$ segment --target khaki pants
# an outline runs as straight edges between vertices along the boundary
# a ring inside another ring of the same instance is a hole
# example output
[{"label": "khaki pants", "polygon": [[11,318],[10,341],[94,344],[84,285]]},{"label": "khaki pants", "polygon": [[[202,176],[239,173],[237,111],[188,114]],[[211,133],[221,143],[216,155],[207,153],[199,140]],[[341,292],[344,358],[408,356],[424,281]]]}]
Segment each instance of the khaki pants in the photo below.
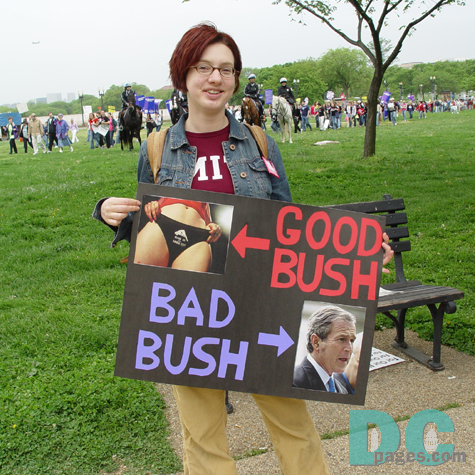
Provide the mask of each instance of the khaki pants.
[{"label": "khaki pants", "polygon": [[[173,390],[179,413],[182,427],[184,452],[183,461],[185,475],[237,475],[236,466],[229,452],[225,429],[227,420],[225,405],[225,391],[179,386],[174,386]],[[330,475],[329,469],[322,450],[321,442],[306,406],[305,401],[301,400],[259,395],[252,395],[260,410],[269,433],[283,474],[288,475]]]}]

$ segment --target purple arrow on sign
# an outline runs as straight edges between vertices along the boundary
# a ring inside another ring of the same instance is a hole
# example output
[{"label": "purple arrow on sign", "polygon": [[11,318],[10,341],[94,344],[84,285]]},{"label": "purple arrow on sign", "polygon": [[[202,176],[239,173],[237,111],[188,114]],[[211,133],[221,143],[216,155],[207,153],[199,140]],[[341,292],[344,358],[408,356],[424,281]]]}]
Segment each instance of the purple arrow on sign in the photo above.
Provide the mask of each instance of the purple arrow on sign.
[{"label": "purple arrow on sign", "polygon": [[295,343],[294,342],[283,328],[284,327],[280,326],[280,332],[278,335],[274,334],[264,333],[260,332],[258,338],[258,344],[263,345],[271,346],[275,346],[279,349],[277,351],[277,356],[279,356]]}]

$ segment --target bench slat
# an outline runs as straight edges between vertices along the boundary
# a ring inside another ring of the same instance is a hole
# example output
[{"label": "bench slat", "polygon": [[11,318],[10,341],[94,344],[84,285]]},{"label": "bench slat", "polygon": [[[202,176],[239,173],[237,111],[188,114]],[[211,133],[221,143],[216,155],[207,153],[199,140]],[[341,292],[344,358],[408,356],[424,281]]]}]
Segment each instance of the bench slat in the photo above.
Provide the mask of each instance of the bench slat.
[{"label": "bench slat", "polygon": [[378,312],[381,312],[401,309],[453,301],[464,297],[464,292],[451,287],[424,285],[417,281],[408,281],[394,284],[384,285],[383,288],[395,292],[391,294],[379,297],[378,304]]},{"label": "bench slat", "polygon": [[400,253],[402,252],[411,250],[411,245],[410,241],[402,241],[398,242],[390,242],[389,244],[392,250],[396,253]]},{"label": "bench slat", "polygon": [[326,207],[358,212],[370,214],[378,213],[389,212],[401,211],[405,209],[403,199],[390,199],[392,200],[387,200],[368,202],[354,203],[334,205],[326,206]]},{"label": "bench slat", "polygon": [[400,213],[389,214],[385,215],[386,219],[386,226],[396,226],[402,224],[408,224],[407,215],[405,212],[403,214],[402,212]]},{"label": "bench slat", "polygon": [[405,227],[390,228],[386,228],[385,231],[390,239],[398,239],[405,238],[409,237],[409,233],[408,228],[404,226]]}]

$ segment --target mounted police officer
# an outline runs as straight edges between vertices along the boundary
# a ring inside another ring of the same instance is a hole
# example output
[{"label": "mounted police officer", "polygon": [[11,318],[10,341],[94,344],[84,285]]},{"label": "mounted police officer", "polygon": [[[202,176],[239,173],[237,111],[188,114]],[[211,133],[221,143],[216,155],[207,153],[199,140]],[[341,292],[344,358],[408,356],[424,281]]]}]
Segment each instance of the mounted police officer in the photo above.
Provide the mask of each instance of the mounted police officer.
[{"label": "mounted police officer", "polygon": [[123,130],[122,121],[123,113],[129,106],[128,97],[130,93],[135,94],[131,89],[131,84],[127,82],[127,83],[124,84],[124,89],[122,93],[121,94],[121,103],[122,101],[121,111],[119,114],[119,131]]},{"label": "mounted police officer", "polygon": [[280,79],[280,83],[282,85],[278,88],[277,93],[278,96],[285,98],[290,105],[294,116],[296,115],[296,110],[295,105],[296,103],[295,98],[293,92],[291,88],[287,86],[287,80],[284,76]]},{"label": "mounted police officer", "polygon": [[259,86],[255,81],[256,77],[253,73],[248,76],[249,81],[246,85],[244,89],[244,96],[250,97],[255,103],[258,108],[259,113],[261,120],[265,120],[264,109],[263,104],[261,99],[259,96],[260,91]]}]

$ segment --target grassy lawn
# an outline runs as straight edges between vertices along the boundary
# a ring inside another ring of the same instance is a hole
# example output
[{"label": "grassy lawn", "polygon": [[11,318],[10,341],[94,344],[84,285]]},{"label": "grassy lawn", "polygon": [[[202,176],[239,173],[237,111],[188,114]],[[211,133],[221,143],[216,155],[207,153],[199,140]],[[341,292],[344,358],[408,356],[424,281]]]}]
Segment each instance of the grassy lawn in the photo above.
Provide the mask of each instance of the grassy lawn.
[{"label": "grassy lawn", "polygon": [[[138,146],[134,153],[121,152],[119,148],[90,150],[82,130],[73,153],[24,154],[19,142],[19,155],[9,155],[8,143],[0,142],[0,248],[5,259],[0,272],[0,473],[16,475],[62,474],[93,475],[114,472],[121,464],[128,467],[123,473],[176,473],[181,464],[169,447],[162,400],[152,384],[112,377],[126,269],[118,260],[128,253],[124,242],[110,250],[111,232],[90,217],[95,201],[104,196],[135,196]],[[314,130],[293,136],[294,143],[281,146],[295,202],[317,205],[381,199],[384,193],[406,201],[412,250],[405,257],[406,277],[428,283],[453,286],[466,292],[456,313],[445,318],[443,343],[475,355],[475,257],[475,180],[473,171],[475,163],[474,127],[475,110],[459,114],[429,114],[426,120],[399,121],[397,127],[385,123],[378,127],[377,156],[362,160],[364,128],[321,132]],[[408,311],[407,324],[425,338],[432,337],[428,309]],[[315,147],[318,140],[335,140],[341,143]],[[378,317],[378,327],[391,325],[387,317]]]}]

